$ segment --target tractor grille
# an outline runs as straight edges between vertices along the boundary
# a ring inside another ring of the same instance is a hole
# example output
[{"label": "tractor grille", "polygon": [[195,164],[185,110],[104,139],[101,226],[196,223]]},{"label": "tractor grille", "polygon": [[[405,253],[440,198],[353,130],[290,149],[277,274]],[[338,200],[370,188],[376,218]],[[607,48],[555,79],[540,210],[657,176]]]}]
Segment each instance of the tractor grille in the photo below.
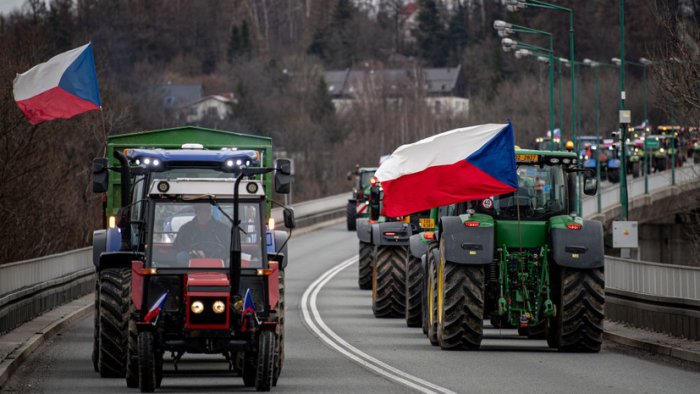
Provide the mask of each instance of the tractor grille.
[{"label": "tractor grille", "polygon": [[218,314],[213,312],[213,305],[215,301],[222,301],[226,303],[225,297],[208,297],[192,296],[189,301],[191,306],[195,301],[203,302],[204,308],[201,314],[196,314],[190,311],[190,324],[197,325],[211,324],[216,325],[226,324],[226,312]]},{"label": "tractor grille", "polygon": [[169,293],[164,306],[164,312],[178,312],[182,303],[182,277],[178,275],[168,276],[170,275],[154,275],[149,278],[149,286],[147,296],[147,303],[145,307],[147,311],[158,299],[162,294],[168,291]]}]

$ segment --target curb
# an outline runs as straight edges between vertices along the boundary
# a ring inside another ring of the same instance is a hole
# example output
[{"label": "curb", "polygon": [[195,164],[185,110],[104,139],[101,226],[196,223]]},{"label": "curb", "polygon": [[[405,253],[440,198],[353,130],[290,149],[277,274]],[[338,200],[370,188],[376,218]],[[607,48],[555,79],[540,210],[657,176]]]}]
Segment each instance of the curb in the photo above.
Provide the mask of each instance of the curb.
[{"label": "curb", "polygon": [[655,343],[640,340],[605,331],[603,336],[606,339],[621,345],[646,351],[652,353],[690,362],[700,364],[700,353],[686,350],[681,348],[670,346],[666,346]]},{"label": "curb", "polygon": [[91,303],[71,313],[52,323],[41,331],[34,334],[31,338],[10,354],[0,364],[0,388],[2,388],[23,361],[27,358],[43,343],[65,327],[85,316],[92,310],[93,306]]}]

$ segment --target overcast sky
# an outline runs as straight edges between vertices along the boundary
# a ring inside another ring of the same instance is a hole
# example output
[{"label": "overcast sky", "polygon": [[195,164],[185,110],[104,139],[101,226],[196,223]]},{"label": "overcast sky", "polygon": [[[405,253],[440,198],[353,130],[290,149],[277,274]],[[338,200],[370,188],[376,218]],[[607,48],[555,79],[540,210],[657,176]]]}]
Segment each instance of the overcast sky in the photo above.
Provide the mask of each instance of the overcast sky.
[{"label": "overcast sky", "polygon": [[[19,8],[27,1],[25,0],[0,0],[0,14],[6,14],[10,12],[15,9]],[[48,0],[44,0],[47,2],[48,4]]]}]

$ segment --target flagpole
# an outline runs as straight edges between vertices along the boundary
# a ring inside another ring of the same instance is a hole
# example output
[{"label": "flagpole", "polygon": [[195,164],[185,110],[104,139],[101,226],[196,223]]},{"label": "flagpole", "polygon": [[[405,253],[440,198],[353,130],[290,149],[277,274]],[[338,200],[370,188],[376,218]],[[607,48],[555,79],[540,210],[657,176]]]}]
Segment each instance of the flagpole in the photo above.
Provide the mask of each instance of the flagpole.
[{"label": "flagpole", "polygon": [[103,146],[103,156],[104,158],[107,154],[107,146],[108,132],[106,126],[106,122],[104,113],[103,108],[103,106],[100,106],[100,113],[102,122],[103,130],[103,142],[102,140]]}]

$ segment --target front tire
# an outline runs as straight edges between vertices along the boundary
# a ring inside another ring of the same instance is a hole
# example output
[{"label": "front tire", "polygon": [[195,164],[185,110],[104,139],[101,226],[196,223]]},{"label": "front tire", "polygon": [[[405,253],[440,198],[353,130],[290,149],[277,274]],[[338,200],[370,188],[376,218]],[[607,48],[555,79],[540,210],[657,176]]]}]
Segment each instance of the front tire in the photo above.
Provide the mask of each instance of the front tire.
[{"label": "front tire", "polygon": [[372,309],[375,317],[379,318],[398,317],[405,317],[405,258],[406,248],[398,246],[378,246],[375,252],[375,256],[373,268],[373,286]]},{"label": "front tire", "polygon": [[437,272],[436,263],[434,260],[432,251],[429,250],[428,261],[428,271],[427,294],[426,300],[427,300],[428,323],[427,328],[427,336],[431,345],[436,346],[439,344],[437,334],[438,330],[437,307]]},{"label": "front tire", "polygon": [[372,244],[366,243],[361,241],[359,242],[358,279],[358,284],[360,289],[367,290],[372,290],[372,276],[373,254],[373,248]]},{"label": "front tire", "polygon": [[[128,341],[127,348],[126,379],[127,388],[135,388],[139,387],[139,358],[138,335],[136,328],[136,321],[131,317],[128,324]],[[133,305],[130,308],[132,317],[136,316]]]},{"label": "front tire", "polygon": [[284,280],[285,274],[283,270],[279,270],[279,298],[277,311],[277,315],[279,318],[279,322],[277,326],[276,339],[276,354],[273,380],[272,385],[276,386],[282,369],[285,355],[284,350],[284,334],[285,312],[285,285]]},{"label": "front tire", "polygon": [[93,347],[91,357],[92,362],[93,366],[95,372],[99,372],[99,312],[99,295],[100,293],[99,280],[95,280],[95,291],[94,314]]},{"label": "front tire", "polygon": [[101,377],[125,377],[126,364],[131,280],[130,276],[131,272],[130,268],[109,268],[102,270],[99,274],[100,287],[99,304],[99,331],[98,364]]},{"label": "front tire", "polygon": [[459,349],[474,350],[479,349],[483,336],[484,301],[485,297],[484,265],[466,265],[445,261],[444,252],[444,239],[440,240],[440,259],[438,273],[438,279],[442,285],[438,287],[441,299],[438,305],[439,310],[438,339],[443,350],[455,350]]},{"label": "front tire", "polygon": [[270,391],[273,382],[275,359],[275,351],[276,347],[275,342],[275,333],[271,331],[264,331],[260,333],[259,339],[258,356],[255,380],[256,391]]},{"label": "front tire", "polygon": [[156,387],[157,377],[156,369],[157,365],[155,350],[155,339],[153,333],[149,332],[142,332],[138,334],[138,351],[139,387],[141,392],[154,392]]}]

